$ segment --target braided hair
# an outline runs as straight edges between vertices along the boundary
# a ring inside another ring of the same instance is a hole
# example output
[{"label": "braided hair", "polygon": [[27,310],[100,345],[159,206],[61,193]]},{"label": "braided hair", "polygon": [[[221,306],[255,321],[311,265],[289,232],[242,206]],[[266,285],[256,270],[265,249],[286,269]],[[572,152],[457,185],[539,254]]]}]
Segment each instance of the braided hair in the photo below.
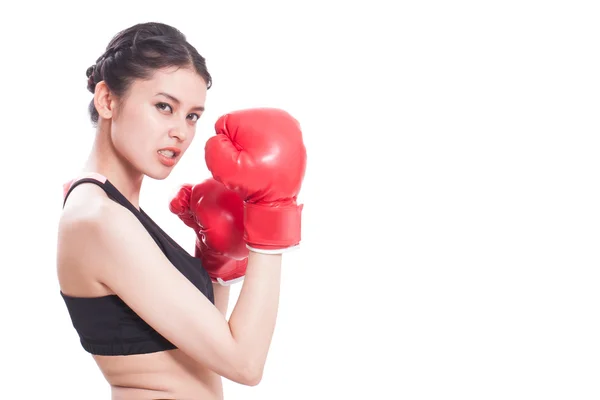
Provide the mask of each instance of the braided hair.
[{"label": "braided hair", "polygon": [[[205,58],[200,55],[193,45],[188,43],[185,35],[175,28],[163,23],[149,22],[134,25],[120,32],[113,37],[107,46],[105,51],[86,72],[87,79],[87,89],[94,95],[96,84],[103,80],[114,95],[120,97],[125,94],[135,79],[148,79],[155,70],[170,67],[191,67],[204,79],[209,89],[212,85],[212,78],[207,69]],[[97,125],[99,115],[92,99],[88,108],[92,124]]]}]

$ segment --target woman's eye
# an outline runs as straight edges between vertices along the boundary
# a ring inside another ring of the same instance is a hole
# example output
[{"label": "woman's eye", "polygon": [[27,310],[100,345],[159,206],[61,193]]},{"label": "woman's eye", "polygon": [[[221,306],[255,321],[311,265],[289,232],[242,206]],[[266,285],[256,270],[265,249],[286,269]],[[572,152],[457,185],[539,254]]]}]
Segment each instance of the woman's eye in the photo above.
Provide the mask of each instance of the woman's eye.
[{"label": "woman's eye", "polygon": [[161,103],[156,104],[156,106],[159,110],[164,111],[166,111],[168,108],[171,112],[172,110],[171,106],[166,103],[161,102]]},{"label": "woman's eye", "polygon": [[192,113],[194,114],[189,114],[188,118],[189,117],[192,117],[193,122],[197,122],[200,117],[198,114]]}]

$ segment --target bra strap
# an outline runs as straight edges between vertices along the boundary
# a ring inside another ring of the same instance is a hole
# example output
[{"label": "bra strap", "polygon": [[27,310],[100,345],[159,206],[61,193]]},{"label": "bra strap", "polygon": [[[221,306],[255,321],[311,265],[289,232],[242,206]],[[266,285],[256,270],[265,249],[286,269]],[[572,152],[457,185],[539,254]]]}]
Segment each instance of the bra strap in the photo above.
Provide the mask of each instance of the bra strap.
[{"label": "bra strap", "polygon": [[112,200],[127,208],[129,210],[140,219],[141,213],[105,176],[97,173],[86,173],[75,178],[63,184],[63,209],[69,195],[74,189],[77,186],[84,183],[92,183],[102,188]]}]

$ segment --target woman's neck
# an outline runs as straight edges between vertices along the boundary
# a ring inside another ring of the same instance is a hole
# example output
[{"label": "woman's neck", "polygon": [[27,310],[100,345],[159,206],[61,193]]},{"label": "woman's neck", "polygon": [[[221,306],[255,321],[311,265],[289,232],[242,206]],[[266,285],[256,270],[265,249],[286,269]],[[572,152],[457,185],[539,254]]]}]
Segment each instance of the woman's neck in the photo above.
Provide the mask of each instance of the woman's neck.
[{"label": "woman's neck", "polygon": [[128,162],[118,155],[114,147],[110,141],[110,132],[104,131],[99,127],[89,156],[84,167],[84,172],[95,172],[104,176],[139,210],[139,199],[141,187],[144,175],[140,172],[134,169]]}]

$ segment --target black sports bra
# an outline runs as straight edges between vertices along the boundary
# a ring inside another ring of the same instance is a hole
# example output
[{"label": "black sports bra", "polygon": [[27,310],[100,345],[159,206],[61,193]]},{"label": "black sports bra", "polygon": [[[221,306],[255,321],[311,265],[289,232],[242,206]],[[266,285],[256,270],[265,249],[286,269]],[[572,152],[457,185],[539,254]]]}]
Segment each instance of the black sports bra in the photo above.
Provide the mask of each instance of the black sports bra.
[{"label": "black sports bra", "polygon": [[[64,300],[73,325],[80,338],[80,343],[87,352],[97,355],[124,355],[143,354],[175,349],[175,345],[171,343],[140,318],[129,306],[116,295],[110,295],[99,297],[75,297],[64,294],[61,290],[61,295]],[[189,280],[214,304],[214,295],[211,280],[199,259],[194,257],[181,247],[170,237],[142,210],[137,209],[103,176],[93,174],[93,177],[83,177],[65,185],[64,206],[68,196],[75,187],[84,183],[96,184],[104,190],[110,198],[132,212],[146,229],[171,263]]]}]

